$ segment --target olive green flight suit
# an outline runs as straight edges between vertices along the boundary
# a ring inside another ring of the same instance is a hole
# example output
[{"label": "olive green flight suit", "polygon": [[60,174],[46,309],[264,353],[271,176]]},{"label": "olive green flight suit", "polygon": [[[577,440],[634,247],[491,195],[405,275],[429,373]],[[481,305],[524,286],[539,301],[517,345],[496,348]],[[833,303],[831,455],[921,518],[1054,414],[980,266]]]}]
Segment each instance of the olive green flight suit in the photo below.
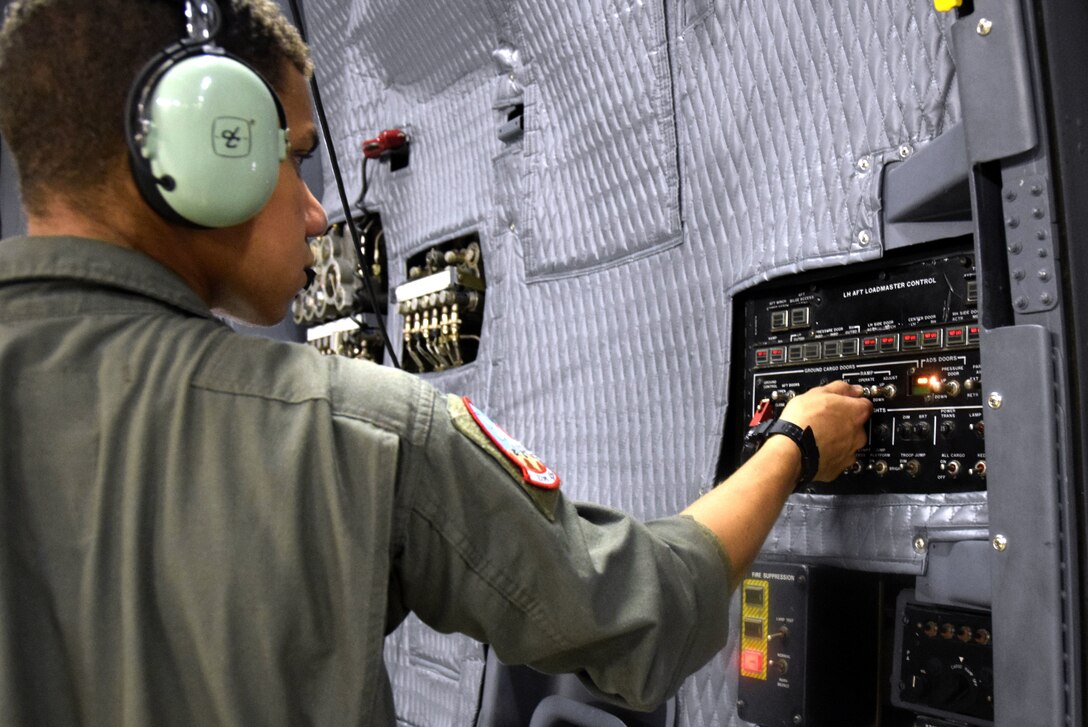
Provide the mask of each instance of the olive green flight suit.
[{"label": "olive green flight suit", "polygon": [[177,276],[141,254],[88,239],[18,238],[0,245],[0,725],[393,725],[394,705],[382,658],[383,637],[411,611],[440,631],[459,631],[491,644],[503,661],[578,673],[601,691],[643,708],[660,701],[723,646],[727,626],[728,560],[709,531],[684,517],[641,523],[606,508],[569,502],[556,492],[533,492],[466,428],[463,405],[417,379],[392,369],[320,354],[308,347],[239,335],[220,322]]}]

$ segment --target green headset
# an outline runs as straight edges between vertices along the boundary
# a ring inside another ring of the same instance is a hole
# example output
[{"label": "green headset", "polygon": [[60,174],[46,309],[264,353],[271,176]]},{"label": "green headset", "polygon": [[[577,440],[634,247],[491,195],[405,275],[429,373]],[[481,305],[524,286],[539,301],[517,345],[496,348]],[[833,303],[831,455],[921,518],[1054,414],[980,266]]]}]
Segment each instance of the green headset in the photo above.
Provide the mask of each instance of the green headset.
[{"label": "green headset", "polygon": [[155,211],[171,222],[206,228],[226,227],[239,224],[254,216],[267,203],[277,183],[280,165],[287,155],[286,114],[273,88],[255,69],[214,44],[220,27],[220,12],[215,0],[186,0],[185,9],[188,37],[158,53],[138,74],[128,94],[125,122],[131,171],[142,196]]}]

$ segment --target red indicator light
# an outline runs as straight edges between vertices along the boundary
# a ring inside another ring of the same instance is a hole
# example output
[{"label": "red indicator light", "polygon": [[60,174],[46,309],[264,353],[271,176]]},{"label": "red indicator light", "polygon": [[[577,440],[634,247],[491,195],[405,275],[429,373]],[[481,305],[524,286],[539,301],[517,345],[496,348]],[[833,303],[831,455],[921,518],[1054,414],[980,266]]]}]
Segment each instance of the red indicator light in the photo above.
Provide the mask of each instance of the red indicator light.
[{"label": "red indicator light", "polygon": [[913,342],[917,340],[917,335],[913,334],[904,334],[903,337],[904,342]]},{"label": "red indicator light", "polygon": [[950,329],[949,331],[949,335],[955,336],[959,336],[963,335],[963,330],[961,329]]},{"label": "red indicator light", "polygon": [[756,352],[756,358],[758,359],[762,359],[767,358],[768,354],[769,353],[765,350],[761,350]]},{"label": "red indicator light", "polygon": [[772,355],[778,356],[783,354],[783,349],[774,349],[771,351]]},{"label": "red indicator light", "polygon": [[970,327],[969,330],[970,335],[978,335],[979,333],[979,328],[977,327]]},{"label": "red indicator light", "polygon": [[870,339],[864,339],[863,341],[863,345],[867,345],[871,346],[876,344],[876,339],[868,338]]},{"label": "red indicator light", "polygon": [[881,340],[882,344],[890,344],[894,343],[895,339],[894,337],[883,337]]},{"label": "red indicator light", "polygon": [[923,335],[926,340],[933,340],[937,338],[938,334],[937,332],[925,332]]},{"label": "red indicator light", "polygon": [[749,649],[746,649],[741,651],[741,669],[746,672],[755,673],[763,673],[763,654],[758,651]]}]

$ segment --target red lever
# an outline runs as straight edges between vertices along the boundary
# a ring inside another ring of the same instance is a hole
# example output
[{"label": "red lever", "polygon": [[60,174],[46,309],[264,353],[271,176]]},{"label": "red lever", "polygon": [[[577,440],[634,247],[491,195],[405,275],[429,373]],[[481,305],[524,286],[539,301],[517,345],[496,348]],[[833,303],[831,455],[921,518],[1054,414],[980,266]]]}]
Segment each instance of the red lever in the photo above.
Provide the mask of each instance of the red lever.
[{"label": "red lever", "polygon": [[749,428],[753,428],[767,421],[773,419],[773,404],[770,398],[763,398],[757,407],[749,424]]}]

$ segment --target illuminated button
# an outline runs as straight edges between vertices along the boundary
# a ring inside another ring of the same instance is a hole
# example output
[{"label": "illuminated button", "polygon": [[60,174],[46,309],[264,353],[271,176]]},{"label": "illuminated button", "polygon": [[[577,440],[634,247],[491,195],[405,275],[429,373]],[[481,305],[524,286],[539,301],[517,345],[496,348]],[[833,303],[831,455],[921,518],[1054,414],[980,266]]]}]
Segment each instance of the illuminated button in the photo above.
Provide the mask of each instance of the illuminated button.
[{"label": "illuminated button", "polygon": [[849,339],[845,339],[841,341],[841,356],[856,356],[859,350],[858,339],[854,338]]},{"label": "illuminated button", "polygon": [[919,374],[912,379],[912,383],[911,394],[918,396],[923,396],[928,395],[931,391],[931,386],[934,380],[939,383],[939,377],[933,376],[926,374]]},{"label": "illuminated button", "polygon": [[941,344],[941,330],[927,330],[922,332],[922,346],[925,348],[939,347]]},{"label": "illuminated button", "polygon": [[823,344],[823,356],[826,358],[839,358],[841,351],[841,342],[837,341],[825,341]]},{"label": "illuminated button", "polygon": [[980,328],[977,326],[969,326],[967,329],[967,343],[975,343],[979,342],[980,336]]},{"label": "illuminated button", "polygon": [[888,334],[880,336],[879,349],[882,352],[895,352],[899,350],[899,334]]},{"label": "illuminated button", "polygon": [[769,361],[769,349],[764,348],[755,350],[755,364],[758,366],[768,365]]},{"label": "illuminated button", "polygon": [[746,672],[753,673],[763,673],[764,655],[758,651],[750,649],[746,649],[741,651],[741,669]]},{"label": "illuminated button", "polygon": [[785,362],[786,350],[782,347],[773,347],[769,349],[770,364]]},{"label": "illuminated button", "polygon": [[788,329],[789,325],[789,311],[785,310],[771,312],[771,331],[780,331]]},{"label": "illuminated button", "polygon": [[803,355],[805,360],[817,360],[820,358],[821,350],[821,345],[817,342],[804,343],[804,351]]},{"label": "illuminated button", "polygon": [[902,334],[901,341],[902,350],[914,350],[921,347],[921,340],[917,332],[910,332]]},{"label": "illuminated button", "polygon": [[963,345],[966,341],[966,329],[962,327],[951,327],[945,330],[945,340],[947,346],[954,346]]},{"label": "illuminated button", "polygon": [[800,308],[795,308],[790,310],[790,328],[808,328],[810,325],[810,310],[807,306]]},{"label": "illuminated button", "polygon": [[878,339],[874,337],[870,338],[863,338],[861,343],[862,347],[862,353],[867,354],[876,353],[878,350]]},{"label": "illuminated button", "polygon": [[761,620],[757,619],[746,618],[744,621],[744,636],[747,637],[762,640],[764,636],[763,623]]}]

